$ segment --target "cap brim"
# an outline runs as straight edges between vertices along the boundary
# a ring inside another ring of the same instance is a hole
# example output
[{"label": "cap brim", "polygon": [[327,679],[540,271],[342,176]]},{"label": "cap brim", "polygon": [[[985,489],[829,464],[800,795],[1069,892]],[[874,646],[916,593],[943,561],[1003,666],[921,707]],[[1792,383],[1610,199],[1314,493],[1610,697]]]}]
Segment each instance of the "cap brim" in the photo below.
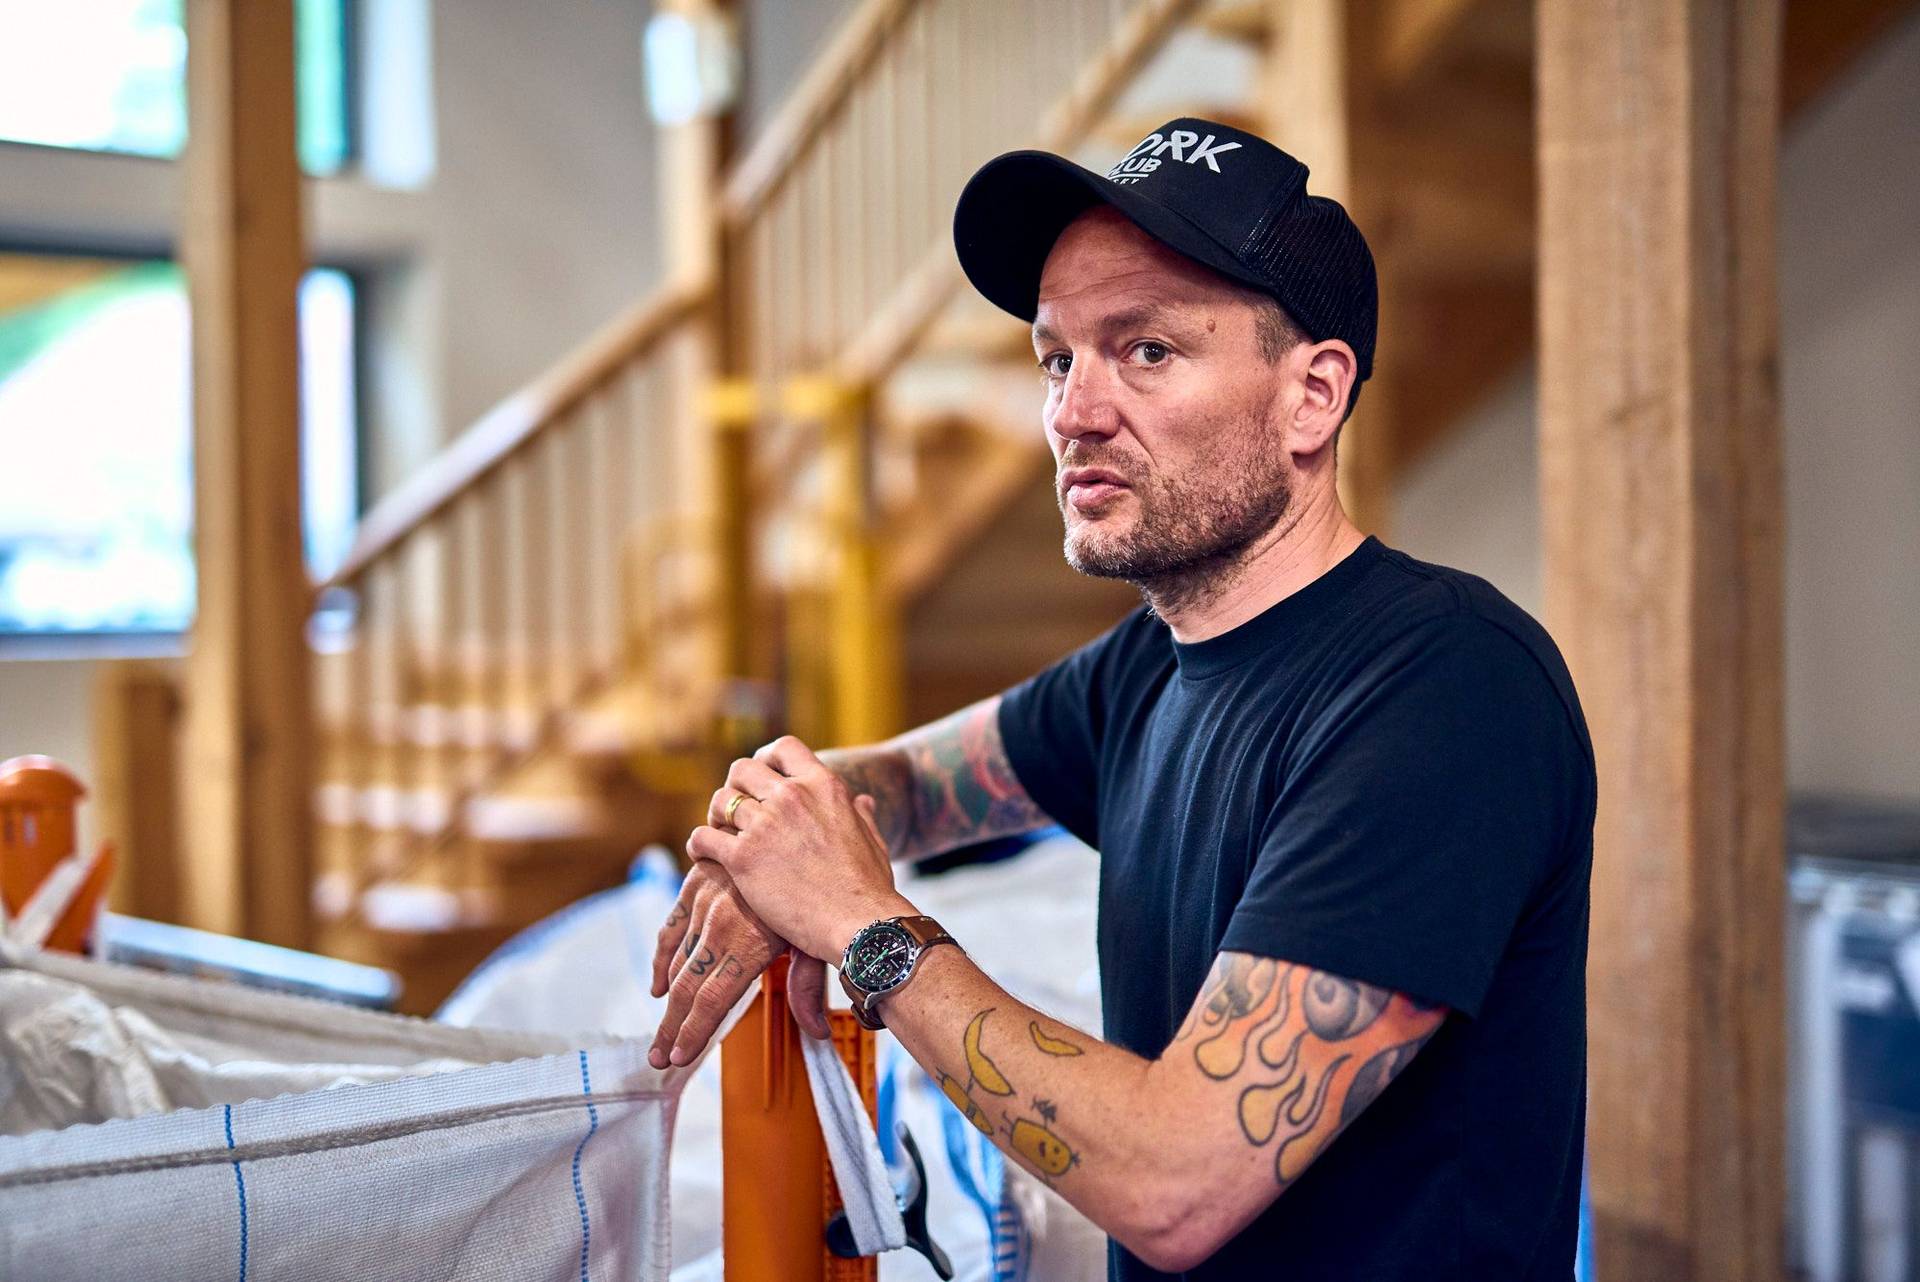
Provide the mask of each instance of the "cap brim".
[{"label": "cap brim", "polygon": [[1095,205],[1107,204],[1159,241],[1222,274],[1267,293],[1273,287],[1250,272],[1223,247],[1181,215],[1145,197],[1127,184],[1115,183],[1055,154],[1039,151],[1016,151],[994,158],[977,171],[963,189],[956,206],[954,229],[956,253],[968,279],[985,298],[1004,310],[1030,323],[1036,316],[1041,273],[1051,249],[1068,224]]}]

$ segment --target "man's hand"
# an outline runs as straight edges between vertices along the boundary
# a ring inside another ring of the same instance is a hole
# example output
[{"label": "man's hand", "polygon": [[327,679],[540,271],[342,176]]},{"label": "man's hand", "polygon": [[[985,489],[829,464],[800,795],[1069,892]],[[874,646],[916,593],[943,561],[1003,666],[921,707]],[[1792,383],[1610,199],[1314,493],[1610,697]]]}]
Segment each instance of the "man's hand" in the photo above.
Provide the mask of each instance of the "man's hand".
[{"label": "man's hand", "polygon": [[[754,981],[788,945],[752,911],[726,871],[712,860],[697,860],[685,878],[677,901],[659,933],[653,965],[652,995],[670,998],[648,1056],[655,1067],[688,1063],[697,1057],[726,1015]],[[826,966],[821,960],[795,951],[787,985],[788,1001],[803,1032],[821,1040],[831,1035],[826,1018]],[[726,809],[735,795],[748,796],[747,787],[767,787],[767,766],[758,759],[739,759],[729,769],[727,785],[715,793],[707,813],[710,826],[730,828]],[[857,797],[857,810],[876,843],[880,843],[871,796]],[[779,744],[769,744],[756,757],[770,757]]]},{"label": "man's hand", "polygon": [[[912,909],[895,891],[889,854],[875,827],[871,800],[858,803],[848,786],[798,739],[788,735],[760,750],[753,761],[738,762],[710,807],[708,825],[694,830],[686,848],[693,859],[719,862],[766,926],[814,959],[837,958],[855,930],[877,918]],[[736,794],[749,798],[734,806],[731,826],[723,822]]]},{"label": "man's hand", "polygon": [[[653,967],[653,996],[668,996],[668,1004],[648,1055],[656,1068],[688,1063],[697,1057],[728,1012],[756,979],[788,946],[748,908],[726,872],[711,861],[699,861],[689,871],[675,905],[659,933]],[[824,1013],[825,965],[803,955],[796,955],[788,981],[788,1000],[803,1031],[818,1039],[830,1035]]]}]

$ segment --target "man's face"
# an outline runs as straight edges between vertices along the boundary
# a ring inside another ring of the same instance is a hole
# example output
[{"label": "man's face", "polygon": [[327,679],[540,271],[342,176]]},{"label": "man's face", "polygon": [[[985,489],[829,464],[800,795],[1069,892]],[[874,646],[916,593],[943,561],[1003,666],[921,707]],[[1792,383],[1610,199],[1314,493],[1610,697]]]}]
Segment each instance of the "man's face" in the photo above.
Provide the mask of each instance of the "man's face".
[{"label": "man's face", "polygon": [[1293,465],[1281,435],[1285,361],[1270,361],[1260,348],[1252,294],[1155,240],[1104,206],[1079,217],[1058,239],[1044,266],[1032,339],[1048,385],[1043,420],[1057,466],[1057,497],[1064,517],[1066,558],[1083,573],[1165,588],[1208,580],[1277,524],[1288,509]]}]

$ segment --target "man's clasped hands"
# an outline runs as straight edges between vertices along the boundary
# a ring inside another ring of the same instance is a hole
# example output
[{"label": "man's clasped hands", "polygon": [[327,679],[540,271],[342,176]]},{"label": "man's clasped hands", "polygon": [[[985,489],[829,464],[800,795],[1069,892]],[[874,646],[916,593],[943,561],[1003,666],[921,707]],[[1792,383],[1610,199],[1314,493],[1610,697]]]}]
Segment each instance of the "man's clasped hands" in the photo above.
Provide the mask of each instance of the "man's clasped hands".
[{"label": "man's clasped hands", "polygon": [[826,1038],[826,963],[838,960],[854,933],[872,921],[914,911],[895,889],[890,855],[875,820],[873,797],[854,792],[799,739],[787,735],[732,763],[724,785],[710,799],[706,824],[693,830],[685,849],[694,862],[659,936],[653,964],[652,992],[669,1000],[648,1056],[657,1069],[694,1060],[747,987],[788,948],[795,954],[787,987],[790,1005],[801,1028],[815,1038]]}]

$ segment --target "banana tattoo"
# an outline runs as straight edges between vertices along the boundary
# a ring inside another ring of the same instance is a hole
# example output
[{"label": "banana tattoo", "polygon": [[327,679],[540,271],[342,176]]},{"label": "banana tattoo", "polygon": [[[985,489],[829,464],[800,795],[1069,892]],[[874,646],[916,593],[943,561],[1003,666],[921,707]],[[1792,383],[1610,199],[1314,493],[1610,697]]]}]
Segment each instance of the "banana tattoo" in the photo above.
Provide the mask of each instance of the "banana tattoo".
[{"label": "banana tattoo", "polygon": [[1048,1055],[1059,1057],[1079,1056],[1083,1053],[1082,1048],[1075,1043],[1048,1035],[1041,1028],[1037,1021],[1030,1021],[1029,1027],[1030,1036],[1036,1048]]},{"label": "banana tattoo", "polygon": [[981,1048],[981,1036],[985,1020],[990,1011],[981,1011],[973,1018],[966,1031],[963,1042],[966,1057],[973,1082],[989,1093],[999,1097],[1013,1094],[1013,1087],[999,1069],[985,1054]]},{"label": "banana tattoo", "polygon": [[[993,1135],[997,1129],[974,1096],[975,1087],[993,1097],[1011,1097],[1015,1087],[982,1048],[983,1031],[990,1009],[974,1015],[962,1039],[969,1077],[965,1084],[944,1071],[938,1074],[942,1093],[983,1134]],[[1079,1163],[1080,1157],[1053,1128],[1058,1110],[1050,1100],[1035,1099],[1032,1106],[1039,1119],[1002,1114],[1009,1147],[1032,1166],[1048,1184]],[[1036,1048],[1046,1054],[1059,1057],[1079,1056],[1085,1052],[1078,1044],[1046,1034],[1037,1021],[1029,1021],[1028,1033]]]},{"label": "banana tattoo", "polygon": [[969,1070],[969,1079],[965,1084],[943,1071],[938,1074],[942,1091],[967,1120],[984,1134],[993,1135],[995,1127],[983,1108],[976,1102],[971,1093],[975,1086],[993,1096],[1010,1096],[1013,1092],[1013,1086],[981,1048],[980,1039],[989,1010],[978,1012],[970,1022],[963,1039],[963,1046]]}]

